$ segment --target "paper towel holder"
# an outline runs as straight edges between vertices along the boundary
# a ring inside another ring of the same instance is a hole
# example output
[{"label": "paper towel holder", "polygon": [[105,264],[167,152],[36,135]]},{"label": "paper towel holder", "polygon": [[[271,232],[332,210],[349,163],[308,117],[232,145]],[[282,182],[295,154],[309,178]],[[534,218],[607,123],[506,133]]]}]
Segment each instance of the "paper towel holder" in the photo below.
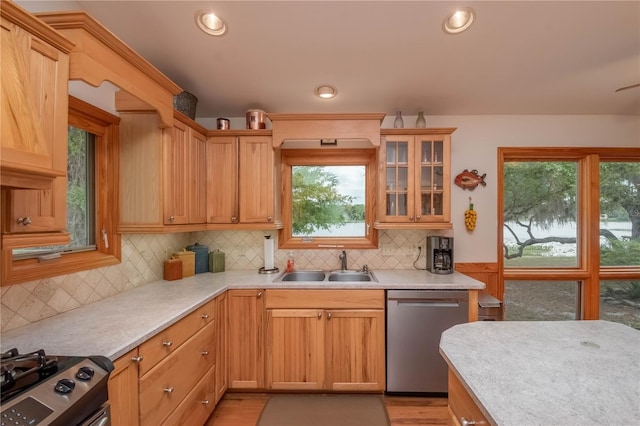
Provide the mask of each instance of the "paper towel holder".
[{"label": "paper towel holder", "polygon": [[[258,271],[259,274],[271,274],[279,272],[279,270],[275,265],[271,268],[267,268],[266,265],[264,266],[259,268]],[[265,232],[265,264],[266,262],[266,258],[267,252],[266,248],[268,243],[266,242],[272,243],[271,236],[270,234]],[[271,244],[272,250],[273,248],[273,244]],[[271,256],[273,256],[273,253],[271,253]]]}]

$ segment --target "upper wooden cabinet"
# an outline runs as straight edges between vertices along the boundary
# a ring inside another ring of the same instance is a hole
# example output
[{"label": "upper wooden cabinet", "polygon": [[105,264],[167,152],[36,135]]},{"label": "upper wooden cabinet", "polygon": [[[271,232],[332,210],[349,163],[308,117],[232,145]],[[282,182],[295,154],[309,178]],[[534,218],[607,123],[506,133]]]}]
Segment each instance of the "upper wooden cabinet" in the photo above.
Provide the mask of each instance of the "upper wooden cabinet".
[{"label": "upper wooden cabinet", "polygon": [[206,172],[206,146],[205,129],[179,112],[174,111],[174,127],[163,130],[158,114],[154,112],[131,113],[127,112],[121,113],[120,136],[121,153],[120,160],[120,232],[188,232],[201,229],[206,219],[206,188],[205,184]]},{"label": "upper wooden cabinet", "polygon": [[279,204],[276,191],[279,174],[278,166],[279,158],[273,148],[270,131],[251,130],[230,132],[230,131],[210,132],[207,143],[207,187],[213,189],[208,193],[207,210],[207,223],[220,225],[216,228],[223,229],[235,224],[241,224],[243,228],[254,228],[264,229],[281,227]]},{"label": "upper wooden cabinet", "polygon": [[379,229],[404,228],[433,229],[451,228],[450,217],[450,153],[451,133],[456,129],[381,129],[382,138],[380,148],[379,182],[377,222],[373,226]]},{"label": "upper wooden cabinet", "polygon": [[2,1],[1,6],[1,91],[2,95],[0,157],[1,184],[3,188],[50,189],[54,178],[66,176],[67,158],[67,133],[69,58],[68,54],[73,47],[72,43],[56,31],[31,15],[12,2]]}]

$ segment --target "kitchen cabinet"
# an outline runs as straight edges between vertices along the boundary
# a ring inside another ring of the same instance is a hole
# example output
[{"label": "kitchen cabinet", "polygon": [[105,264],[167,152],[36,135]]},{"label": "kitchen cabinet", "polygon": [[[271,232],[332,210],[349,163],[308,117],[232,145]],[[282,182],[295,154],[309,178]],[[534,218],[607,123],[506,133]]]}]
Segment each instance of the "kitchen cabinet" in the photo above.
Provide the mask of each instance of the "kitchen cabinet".
[{"label": "kitchen cabinet", "polygon": [[203,229],[206,218],[206,138],[204,134],[206,130],[176,110],[174,116],[174,126],[170,128],[162,128],[159,116],[154,112],[121,112],[120,133],[120,232],[154,233],[171,232],[188,232]]},{"label": "kitchen cabinet", "polygon": [[136,348],[117,359],[114,363],[114,370],[110,373],[108,385],[109,402],[111,406],[111,424],[114,426],[135,426],[139,425],[138,407],[139,403],[138,380],[138,349]]},{"label": "kitchen cabinet", "polygon": [[380,290],[267,290],[266,371],[266,388],[281,390],[376,391],[383,391],[385,387],[384,332],[384,292]]},{"label": "kitchen cabinet", "polygon": [[215,387],[215,404],[225,395],[228,385],[229,351],[229,326],[228,317],[229,313],[228,306],[228,293],[226,292],[216,298],[216,364]]},{"label": "kitchen cabinet", "polygon": [[237,289],[228,291],[229,327],[229,374],[228,385],[230,389],[264,389],[264,314],[264,290],[248,289],[250,290]]},{"label": "kitchen cabinet", "polygon": [[2,233],[7,234],[46,232],[63,232],[66,228],[67,177],[58,177],[53,180],[49,189],[38,190],[22,189],[3,190],[3,205],[5,210],[3,214]]},{"label": "kitchen cabinet", "polygon": [[230,229],[230,225],[240,224],[244,228],[275,229],[281,227],[278,197],[276,197],[276,190],[279,186],[279,158],[273,148],[270,131],[262,130],[251,130],[247,131],[210,131],[207,143],[207,186],[216,189],[208,194],[207,211],[207,223],[217,225],[216,229]]},{"label": "kitchen cabinet", "polygon": [[487,425],[491,424],[486,418],[480,409],[475,403],[460,381],[453,372],[449,368],[448,375],[448,410],[450,418],[450,425],[456,425],[456,426],[472,424],[483,424]]},{"label": "kitchen cabinet", "polygon": [[382,138],[380,148],[379,183],[377,220],[373,227],[380,229],[443,229],[452,227],[450,220],[450,152],[451,134],[455,129],[381,129]]},{"label": "kitchen cabinet", "polygon": [[69,53],[74,45],[59,33],[12,2],[2,1],[1,5],[2,85],[0,160],[1,183],[3,188],[50,189],[52,183],[57,177],[66,177],[67,157],[68,90],[69,70]]}]

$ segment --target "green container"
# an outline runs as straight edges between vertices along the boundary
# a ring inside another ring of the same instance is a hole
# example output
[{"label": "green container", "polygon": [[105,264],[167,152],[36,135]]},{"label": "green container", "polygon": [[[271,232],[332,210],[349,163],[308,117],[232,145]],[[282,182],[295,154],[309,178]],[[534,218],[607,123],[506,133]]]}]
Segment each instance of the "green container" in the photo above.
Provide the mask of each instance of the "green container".
[{"label": "green container", "polygon": [[218,249],[213,249],[209,254],[209,271],[213,273],[218,272],[225,272],[225,256],[224,252],[223,252]]}]

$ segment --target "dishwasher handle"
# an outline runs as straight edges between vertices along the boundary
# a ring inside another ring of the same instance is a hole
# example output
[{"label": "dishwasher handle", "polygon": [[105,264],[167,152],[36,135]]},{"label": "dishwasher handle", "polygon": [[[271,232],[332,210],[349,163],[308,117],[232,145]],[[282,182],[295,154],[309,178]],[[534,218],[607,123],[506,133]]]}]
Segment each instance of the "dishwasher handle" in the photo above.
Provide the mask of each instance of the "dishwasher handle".
[{"label": "dishwasher handle", "polygon": [[401,307],[452,307],[456,308],[460,306],[459,302],[455,300],[427,300],[408,299],[404,300],[396,300],[398,306]]}]

